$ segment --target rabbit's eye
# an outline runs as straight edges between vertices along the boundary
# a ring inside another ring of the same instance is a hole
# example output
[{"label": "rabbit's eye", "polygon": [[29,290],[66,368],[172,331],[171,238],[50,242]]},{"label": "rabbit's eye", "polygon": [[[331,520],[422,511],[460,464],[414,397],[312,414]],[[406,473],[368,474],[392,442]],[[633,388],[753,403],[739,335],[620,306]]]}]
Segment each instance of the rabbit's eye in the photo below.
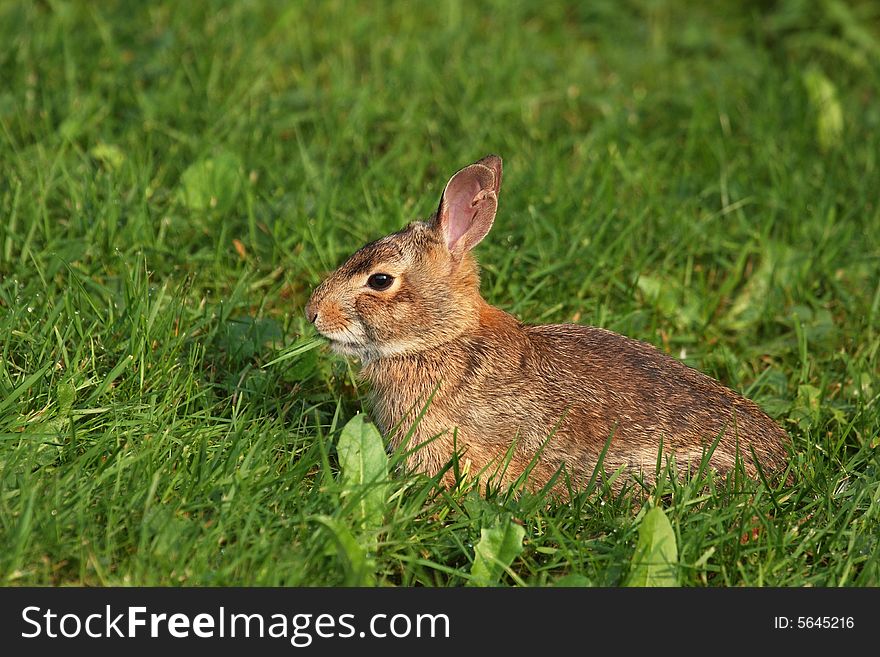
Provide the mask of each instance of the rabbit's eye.
[{"label": "rabbit's eye", "polygon": [[377,273],[372,275],[368,278],[367,285],[374,290],[381,291],[389,288],[394,281],[394,277],[388,274],[381,273]]}]

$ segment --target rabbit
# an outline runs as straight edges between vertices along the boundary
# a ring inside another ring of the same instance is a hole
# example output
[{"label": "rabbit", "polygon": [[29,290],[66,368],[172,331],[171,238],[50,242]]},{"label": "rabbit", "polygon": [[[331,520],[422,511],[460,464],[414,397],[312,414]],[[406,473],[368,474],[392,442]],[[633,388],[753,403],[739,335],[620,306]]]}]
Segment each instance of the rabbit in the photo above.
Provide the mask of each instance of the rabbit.
[{"label": "rabbit", "polygon": [[308,319],[336,352],[361,359],[361,375],[369,384],[373,420],[395,450],[408,438],[405,468],[436,476],[449,488],[464,474],[507,486],[525,480],[529,489],[573,490],[584,488],[597,474],[613,487],[627,472],[653,482],[660,452],[680,467],[697,468],[707,453],[712,470],[730,473],[739,457],[749,477],[757,475],[753,454],[766,474],[786,468],[788,435],[754,403],[649,344],[600,328],[574,324],[528,325],[486,302],[480,294],[478,266],[471,252],[494,225],[502,179],[502,158],[492,154],[456,172],[446,184],[436,213],[426,221],[417,221],[358,250],[314,290],[305,310]]}]

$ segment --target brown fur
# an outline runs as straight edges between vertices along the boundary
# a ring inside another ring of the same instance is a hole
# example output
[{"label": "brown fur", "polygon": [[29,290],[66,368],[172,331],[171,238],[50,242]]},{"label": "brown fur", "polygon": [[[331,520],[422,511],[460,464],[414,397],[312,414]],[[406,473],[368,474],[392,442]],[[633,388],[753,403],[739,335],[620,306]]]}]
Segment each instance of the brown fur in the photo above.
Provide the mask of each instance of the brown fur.
[{"label": "brown fur", "polygon": [[[422,412],[412,436],[408,466],[431,475],[439,473],[458,449],[465,471],[509,485],[530,467],[529,487],[542,488],[562,467],[576,488],[586,485],[605,446],[604,471],[637,470],[651,480],[660,448],[680,466],[695,467],[720,434],[710,465],[721,471],[731,470],[739,453],[750,476],[756,474],[751,449],[768,472],[785,469],[788,437],[756,404],[649,345],[600,328],[572,324],[529,326],[485,302],[480,295],[478,268],[469,251],[485,235],[494,219],[501,176],[501,159],[491,156],[457,173],[448,184],[437,213],[429,222],[416,222],[401,231],[363,247],[316,289],[307,307],[307,315],[337,350],[363,359],[362,376],[370,382],[375,421],[396,448]],[[372,273],[393,274],[396,282],[386,291],[371,290],[366,283]],[[455,484],[451,471],[446,471],[444,484]]]}]

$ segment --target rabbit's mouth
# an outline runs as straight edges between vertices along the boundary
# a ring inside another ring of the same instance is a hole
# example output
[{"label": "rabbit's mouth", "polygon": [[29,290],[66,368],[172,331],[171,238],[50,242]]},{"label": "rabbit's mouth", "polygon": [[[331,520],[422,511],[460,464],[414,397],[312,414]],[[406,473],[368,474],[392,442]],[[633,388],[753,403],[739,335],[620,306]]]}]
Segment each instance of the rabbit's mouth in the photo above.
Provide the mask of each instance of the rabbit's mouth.
[{"label": "rabbit's mouth", "polygon": [[352,340],[350,336],[333,336],[323,335],[328,341],[331,348],[334,352],[344,355],[353,356],[361,356],[364,350],[363,345],[356,341]]},{"label": "rabbit's mouth", "polygon": [[364,333],[364,329],[358,324],[350,324],[342,328],[338,328],[334,327],[334,330],[322,330],[322,327],[315,325],[319,333],[328,341],[329,345],[334,352],[341,355],[358,357],[363,360],[367,357],[369,350],[369,341]]},{"label": "rabbit's mouth", "polygon": [[365,339],[362,328],[356,325],[350,325],[343,327],[334,327],[331,331],[325,328],[316,324],[316,328],[321,335],[330,342],[333,347],[339,346],[340,347],[355,348],[363,346]]},{"label": "rabbit's mouth", "polygon": [[346,339],[339,339],[327,337],[331,347],[341,349],[355,349],[361,346],[359,343]]}]

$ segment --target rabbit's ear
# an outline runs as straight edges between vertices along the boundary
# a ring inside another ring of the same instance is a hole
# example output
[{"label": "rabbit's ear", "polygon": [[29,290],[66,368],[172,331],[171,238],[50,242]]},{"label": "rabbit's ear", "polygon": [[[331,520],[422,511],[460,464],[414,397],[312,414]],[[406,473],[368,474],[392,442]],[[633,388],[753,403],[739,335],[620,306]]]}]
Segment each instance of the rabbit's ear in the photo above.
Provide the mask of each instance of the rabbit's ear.
[{"label": "rabbit's ear", "polygon": [[457,258],[474,247],[483,239],[490,229],[494,220],[497,208],[497,194],[500,188],[501,176],[501,157],[490,155],[476,163],[460,170],[449,180],[442,196],[435,220],[435,226],[440,230],[449,251]]},{"label": "rabbit's ear", "polygon": [[502,176],[502,161],[499,155],[488,155],[475,163],[475,164],[485,166],[491,169],[495,175],[493,191],[498,195],[500,191]]}]

